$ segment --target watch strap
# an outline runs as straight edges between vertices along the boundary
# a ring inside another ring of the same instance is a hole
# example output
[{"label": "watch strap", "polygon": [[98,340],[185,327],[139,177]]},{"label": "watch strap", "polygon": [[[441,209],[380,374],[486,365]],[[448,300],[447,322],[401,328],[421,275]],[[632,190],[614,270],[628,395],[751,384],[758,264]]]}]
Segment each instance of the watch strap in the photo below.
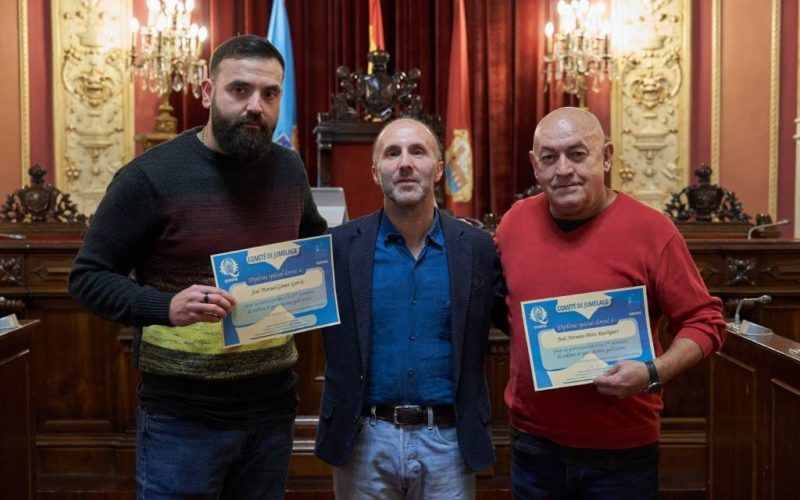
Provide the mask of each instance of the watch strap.
[{"label": "watch strap", "polygon": [[644,362],[645,366],[647,367],[649,378],[650,383],[654,383],[661,382],[661,380],[659,376],[656,368],[653,361],[649,360]]}]

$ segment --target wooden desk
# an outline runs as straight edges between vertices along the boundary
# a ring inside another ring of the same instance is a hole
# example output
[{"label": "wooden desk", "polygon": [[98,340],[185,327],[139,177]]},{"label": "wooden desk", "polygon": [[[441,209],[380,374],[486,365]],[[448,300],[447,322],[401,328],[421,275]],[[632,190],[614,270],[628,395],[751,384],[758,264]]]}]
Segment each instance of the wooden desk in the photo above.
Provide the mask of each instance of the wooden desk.
[{"label": "wooden desk", "polygon": [[31,342],[37,335],[39,322],[34,320],[23,320],[21,326],[15,329],[0,332],[0,407],[2,411],[0,415],[0,485],[3,489],[0,494],[3,498],[26,499],[35,499],[35,453],[34,438],[35,434],[34,409],[32,398],[32,387],[33,381],[31,351]]},{"label": "wooden desk", "polygon": [[130,342],[125,339],[125,329],[92,316],[67,295],[67,277],[73,258],[81,243],[81,238],[51,238],[35,235],[26,240],[0,240],[0,296],[25,301],[25,317],[40,319],[42,328],[31,338],[32,366],[32,383],[36,421],[37,487],[39,493],[59,492],[76,478],[85,478],[97,488],[108,478],[113,483],[131,475],[134,463],[136,385],[138,378],[130,364]]},{"label": "wooden desk", "polygon": [[709,472],[710,499],[787,499],[800,497],[800,483],[795,475],[800,469],[800,343],[777,335],[750,337],[731,332],[721,352],[712,357],[711,368],[709,434],[710,450]]},{"label": "wooden desk", "polygon": [[754,297],[765,293],[774,297],[771,303],[742,309],[742,317],[767,326],[795,340],[800,340],[800,241],[788,240],[718,240],[688,239],[687,243],[710,293],[723,299],[729,317],[733,317],[736,301],[744,297]]},{"label": "wooden desk", "polygon": [[[34,395],[37,466],[37,490],[41,498],[73,498],[80,491],[98,498],[125,496],[132,499],[133,485],[137,372],[131,367],[130,330],[93,317],[67,295],[66,282],[70,265],[80,245],[80,238],[38,236],[21,241],[0,240],[0,295],[26,302],[25,317],[41,319],[40,331],[31,337],[31,383]],[[731,304],[732,299],[768,292],[775,298],[772,304],[744,311],[743,316],[781,331],[800,332],[794,325],[800,325],[800,242],[725,240],[691,240],[688,245],[711,291]],[[707,360],[671,382],[666,389],[662,446],[662,485],[664,498],[704,497],[706,491],[708,459],[707,434],[709,364]],[[313,445],[324,371],[324,356],[319,336],[311,332],[296,336],[300,357],[297,367],[301,400],[289,481],[289,498],[331,498],[331,468],[313,456]],[[509,471],[507,417],[502,395],[508,376],[508,342],[503,334],[492,334],[487,369],[493,407],[493,434],[499,462],[479,474],[478,486],[481,494],[497,498],[508,497]],[[663,345],[671,340],[662,336]]]}]

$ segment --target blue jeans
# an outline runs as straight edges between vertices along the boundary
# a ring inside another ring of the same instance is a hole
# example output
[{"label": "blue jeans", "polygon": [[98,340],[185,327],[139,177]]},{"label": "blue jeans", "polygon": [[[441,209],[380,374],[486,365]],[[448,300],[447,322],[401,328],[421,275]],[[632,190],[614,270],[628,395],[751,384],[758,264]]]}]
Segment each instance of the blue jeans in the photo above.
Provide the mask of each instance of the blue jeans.
[{"label": "blue jeans", "polygon": [[362,422],[351,457],[345,466],[334,468],[334,488],[336,500],[365,499],[395,500],[400,499],[423,499],[427,500],[446,499],[471,499],[475,497],[475,474],[466,466],[459,449],[455,427],[443,427],[420,425],[397,426],[390,422],[371,419],[367,417]]},{"label": "blue jeans", "polygon": [[513,498],[521,500],[548,499],[621,499],[641,500],[646,499],[658,500],[659,490],[658,462],[633,463],[624,467],[606,468],[577,465],[568,460],[564,461],[564,454],[558,452],[558,447],[542,446],[537,438],[521,433],[512,432],[511,441],[511,469]]},{"label": "blue jeans", "polygon": [[293,423],[244,430],[215,428],[196,421],[166,415],[149,413],[140,408],[138,413],[136,455],[137,500],[190,498],[197,499],[283,499],[286,480],[293,439]]}]

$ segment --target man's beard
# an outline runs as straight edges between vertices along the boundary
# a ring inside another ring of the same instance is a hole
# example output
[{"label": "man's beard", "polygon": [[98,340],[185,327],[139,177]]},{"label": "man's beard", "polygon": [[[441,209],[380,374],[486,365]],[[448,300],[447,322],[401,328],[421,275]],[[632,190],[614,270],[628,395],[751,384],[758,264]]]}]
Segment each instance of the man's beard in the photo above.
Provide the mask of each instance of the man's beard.
[{"label": "man's beard", "polygon": [[413,206],[418,204],[428,196],[431,184],[422,178],[417,178],[419,183],[415,185],[415,189],[411,191],[403,190],[399,184],[394,182],[393,174],[385,175],[379,174],[381,182],[380,186],[385,196],[399,206]]},{"label": "man's beard", "polygon": [[[266,158],[271,149],[274,129],[259,116],[249,114],[242,117],[230,119],[221,112],[213,101],[211,107],[211,124],[214,137],[222,151],[244,164],[253,164],[263,162]],[[254,124],[258,125],[258,129],[249,128]]]}]

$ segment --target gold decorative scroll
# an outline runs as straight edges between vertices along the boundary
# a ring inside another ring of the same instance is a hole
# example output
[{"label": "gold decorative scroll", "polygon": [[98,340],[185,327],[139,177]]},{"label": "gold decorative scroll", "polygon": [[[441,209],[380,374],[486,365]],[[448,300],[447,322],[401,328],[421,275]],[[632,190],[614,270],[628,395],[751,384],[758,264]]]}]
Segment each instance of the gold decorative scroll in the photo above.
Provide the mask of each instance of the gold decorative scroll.
[{"label": "gold decorative scroll", "polygon": [[612,4],[613,31],[612,36],[613,51],[618,59],[617,78],[614,84],[612,99],[612,138],[616,148],[611,187],[625,192],[659,210],[663,209],[671,194],[687,186],[690,176],[690,63],[691,9],[690,0],[614,0]]},{"label": "gold decorative scroll", "polygon": [[52,21],[53,63],[54,141],[57,186],[63,191],[70,194],[81,212],[87,214],[93,213],[114,173],[133,157],[133,89],[127,73],[127,24],[131,11],[131,0],[53,0],[51,4]]}]

